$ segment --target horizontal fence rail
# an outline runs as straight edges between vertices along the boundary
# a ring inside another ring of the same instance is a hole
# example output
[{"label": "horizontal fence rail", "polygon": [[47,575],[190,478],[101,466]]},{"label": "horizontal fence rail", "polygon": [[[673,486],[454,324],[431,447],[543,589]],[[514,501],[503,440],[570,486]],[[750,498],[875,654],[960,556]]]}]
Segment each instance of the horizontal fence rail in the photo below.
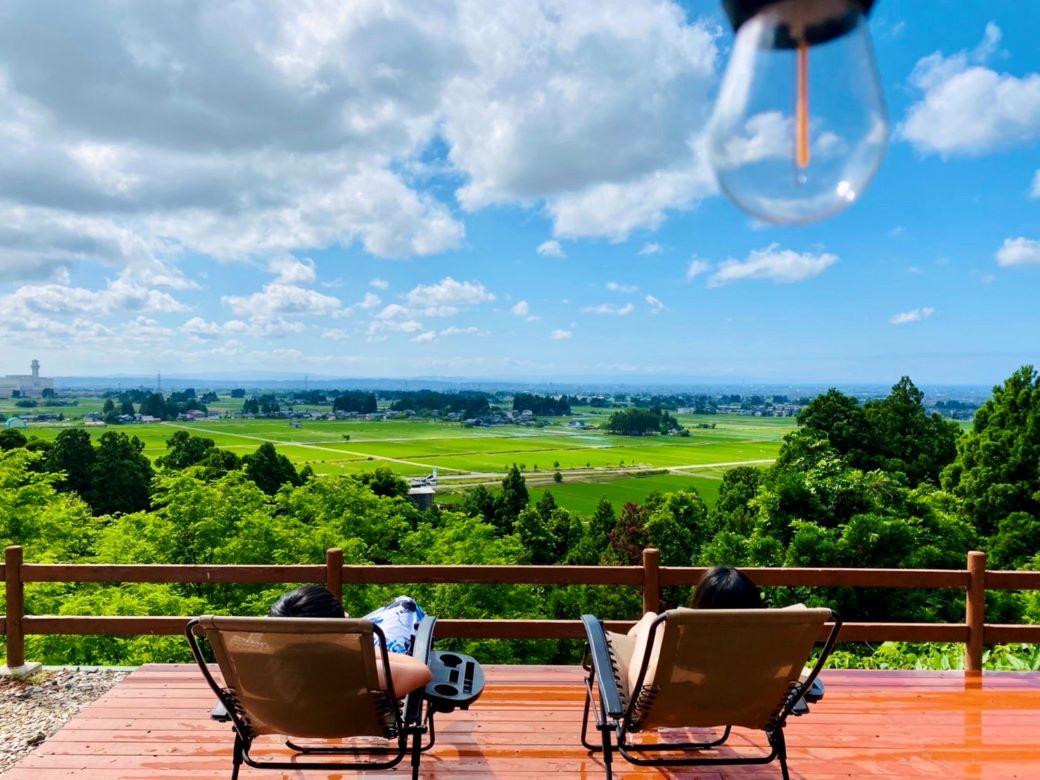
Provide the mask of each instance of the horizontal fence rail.
[{"label": "horizontal fence rail", "polygon": [[[344,585],[409,584],[522,584],[552,586],[587,585],[640,587],[645,611],[659,611],[662,587],[694,586],[706,568],[660,566],[659,550],[644,550],[642,566],[588,566],[344,565],[342,550],[329,549],[324,565],[218,565],[50,564],[23,563],[21,546],[7,547],[0,575],[5,584],[7,614],[0,617],[0,634],[6,638],[7,665],[12,668],[24,665],[24,635],[180,635],[190,616],[61,616],[24,614],[24,583],[279,584],[322,583],[341,599]],[[957,589],[966,592],[965,623],[844,623],[839,642],[879,641],[949,642],[965,644],[965,669],[980,671],[984,644],[1040,643],[1040,625],[985,624],[985,595],[987,590],[1040,590],[1040,572],[985,571],[985,553],[970,552],[965,570],[794,568],[748,568],[744,570],[758,586],[870,588]],[[437,620],[437,635],[443,638],[492,639],[581,639],[585,636],[580,620],[502,619],[444,619]],[[605,620],[608,630],[625,631],[634,621]]]}]

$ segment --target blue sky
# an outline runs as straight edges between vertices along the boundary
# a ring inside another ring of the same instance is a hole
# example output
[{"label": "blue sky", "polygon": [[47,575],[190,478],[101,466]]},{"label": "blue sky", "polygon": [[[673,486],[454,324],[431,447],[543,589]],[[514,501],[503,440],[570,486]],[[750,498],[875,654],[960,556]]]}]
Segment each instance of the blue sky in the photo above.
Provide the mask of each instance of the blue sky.
[{"label": "blue sky", "polygon": [[94,2],[80,5],[37,1],[5,3],[0,16],[0,329],[6,349],[1,373],[21,373],[35,356],[47,375],[271,373],[342,377],[459,377],[527,381],[892,383],[905,373],[919,383],[994,384],[1036,357],[1040,319],[1040,57],[1040,10],[1031,3],[879,0],[870,23],[893,135],[882,169],[860,201],[830,220],[802,227],[768,227],[747,217],[721,196],[699,150],[733,39],[716,1],[606,0],[599,2],[341,2],[222,4]]}]

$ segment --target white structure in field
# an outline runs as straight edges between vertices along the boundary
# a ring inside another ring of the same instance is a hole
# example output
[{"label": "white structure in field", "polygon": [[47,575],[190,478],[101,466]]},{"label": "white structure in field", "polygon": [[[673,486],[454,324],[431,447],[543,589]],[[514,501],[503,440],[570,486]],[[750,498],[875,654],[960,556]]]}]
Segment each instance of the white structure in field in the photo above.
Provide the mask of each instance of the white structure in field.
[{"label": "white structure in field", "polygon": [[6,375],[0,379],[0,398],[11,398],[16,391],[23,397],[39,398],[45,389],[54,390],[54,379],[40,376],[39,371],[40,365],[38,359],[33,359],[31,363],[31,375]]}]

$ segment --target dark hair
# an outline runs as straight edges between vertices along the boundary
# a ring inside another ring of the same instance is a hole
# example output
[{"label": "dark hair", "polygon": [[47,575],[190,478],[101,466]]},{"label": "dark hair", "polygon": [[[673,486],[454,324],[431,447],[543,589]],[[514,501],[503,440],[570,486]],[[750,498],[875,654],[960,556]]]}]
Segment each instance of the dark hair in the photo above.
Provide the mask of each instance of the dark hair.
[{"label": "dark hair", "polygon": [[271,608],[269,612],[269,617],[326,618],[344,618],[344,610],[340,601],[332,593],[322,586],[314,585],[305,585],[280,597]]},{"label": "dark hair", "polygon": [[764,605],[757,586],[746,575],[734,568],[716,567],[707,571],[696,585],[689,606],[694,609],[743,609],[762,608]]}]

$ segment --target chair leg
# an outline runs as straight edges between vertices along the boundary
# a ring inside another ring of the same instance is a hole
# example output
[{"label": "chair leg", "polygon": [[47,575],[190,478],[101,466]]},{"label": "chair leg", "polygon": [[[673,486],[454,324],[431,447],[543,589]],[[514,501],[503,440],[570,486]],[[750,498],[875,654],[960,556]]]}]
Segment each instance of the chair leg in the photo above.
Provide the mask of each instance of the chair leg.
[{"label": "chair leg", "polygon": [[777,757],[780,764],[783,780],[790,780],[790,776],[787,764],[786,742],[782,728],[776,731],[773,740],[777,753]]},{"label": "chair leg", "polygon": [[233,764],[231,780],[238,780],[239,772],[243,759],[244,746],[241,736],[235,730],[235,739],[233,751]]},{"label": "chair leg", "polygon": [[419,776],[419,769],[421,757],[421,732],[417,729],[412,738],[411,760],[412,776],[412,780],[418,780]]},{"label": "chair leg", "polygon": [[601,729],[602,739],[602,746],[604,757],[604,764],[606,772],[606,776],[607,780],[611,780],[612,776],[612,743],[610,729],[605,727]]}]

